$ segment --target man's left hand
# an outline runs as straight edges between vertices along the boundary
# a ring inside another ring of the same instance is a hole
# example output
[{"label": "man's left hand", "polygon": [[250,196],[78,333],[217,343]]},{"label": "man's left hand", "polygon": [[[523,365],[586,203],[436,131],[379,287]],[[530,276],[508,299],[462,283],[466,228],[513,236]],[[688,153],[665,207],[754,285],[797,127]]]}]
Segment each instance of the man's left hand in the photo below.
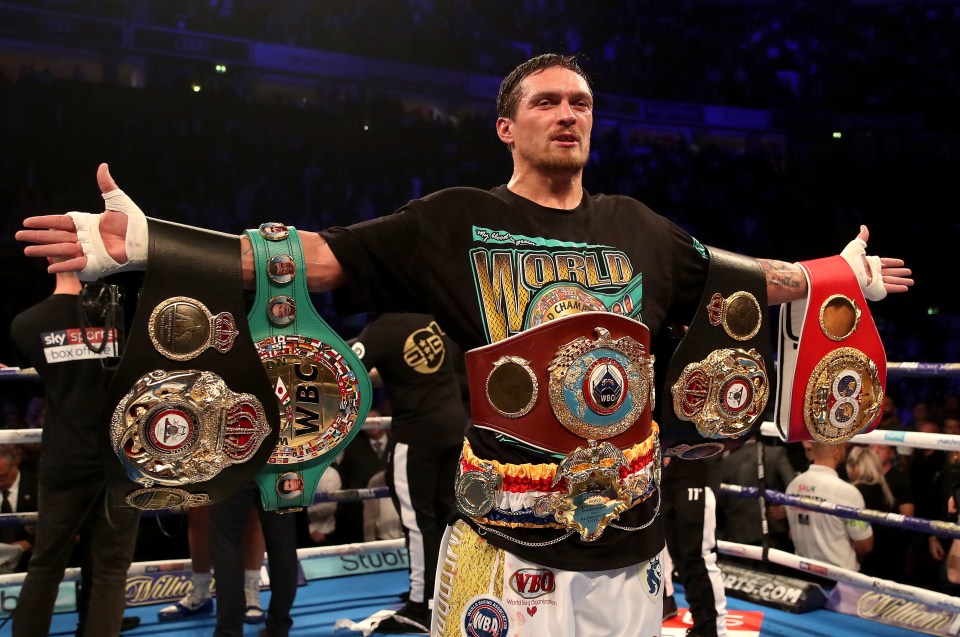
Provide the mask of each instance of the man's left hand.
[{"label": "man's left hand", "polygon": [[865,296],[868,300],[875,301],[881,300],[889,293],[897,293],[906,292],[914,283],[911,269],[904,267],[906,263],[901,259],[866,255],[866,248],[869,237],[869,231],[866,225],[861,225],[859,235],[846,246],[840,254],[850,265],[857,277]]}]

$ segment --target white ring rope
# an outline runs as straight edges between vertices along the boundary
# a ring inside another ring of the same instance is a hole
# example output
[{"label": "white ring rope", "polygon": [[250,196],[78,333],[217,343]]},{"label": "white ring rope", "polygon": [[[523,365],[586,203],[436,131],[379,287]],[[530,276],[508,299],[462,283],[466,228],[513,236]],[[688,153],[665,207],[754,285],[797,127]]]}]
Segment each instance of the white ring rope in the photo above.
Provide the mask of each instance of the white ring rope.
[{"label": "white ring rope", "polygon": [[[873,577],[838,567],[828,563],[801,557],[776,549],[769,549],[767,557],[770,562],[791,568],[806,573],[811,573],[834,581],[843,582],[863,588],[928,605],[960,614],[960,598],[954,597],[892,581]],[[718,541],[718,551],[723,554],[742,557],[757,561],[763,561],[763,548],[759,546],[746,545],[723,541]]]},{"label": "white ring rope", "polygon": [[[855,435],[849,441],[856,444],[879,444],[891,446],[902,446],[915,448],[950,451],[960,451],[960,435],[941,434],[896,430],[877,430],[868,433]],[[766,420],[761,426],[760,431],[762,435],[779,438],[775,423]]]}]

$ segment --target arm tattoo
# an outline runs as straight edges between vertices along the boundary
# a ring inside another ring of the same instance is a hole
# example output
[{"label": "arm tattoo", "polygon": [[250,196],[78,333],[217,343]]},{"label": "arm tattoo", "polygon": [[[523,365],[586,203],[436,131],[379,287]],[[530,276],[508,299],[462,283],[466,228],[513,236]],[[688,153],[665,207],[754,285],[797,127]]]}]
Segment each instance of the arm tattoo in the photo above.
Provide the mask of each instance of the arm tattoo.
[{"label": "arm tattoo", "polygon": [[806,279],[800,267],[796,264],[770,259],[757,259],[766,277],[768,297],[768,304],[774,305],[800,299],[805,296],[807,287]]}]

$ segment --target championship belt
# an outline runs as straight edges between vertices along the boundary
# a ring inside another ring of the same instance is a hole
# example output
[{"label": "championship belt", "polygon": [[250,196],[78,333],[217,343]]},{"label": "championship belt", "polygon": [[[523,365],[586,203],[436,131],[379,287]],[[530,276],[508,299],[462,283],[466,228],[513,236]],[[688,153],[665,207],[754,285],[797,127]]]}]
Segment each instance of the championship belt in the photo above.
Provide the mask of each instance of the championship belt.
[{"label": "championship belt", "polygon": [[811,440],[834,444],[844,442],[857,434],[872,431],[881,419],[886,372],[886,356],[881,340],[855,274],[842,256],[799,262],[807,279],[808,293],[805,301],[785,304],[781,307],[779,349],[780,381],[775,410],[775,419],[781,438],[788,442]]},{"label": "championship belt", "polygon": [[766,313],[767,299],[765,275],[755,259],[708,246],[709,268],[701,302],[690,325],[672,357],[665,375],[664,388],[669,390],[673,400],[663,400],[661,406],[661,444],[665,454],[687,459],[705,458],[742,445],[764,414],[770,395],[769,374],[773,367],[772,347]]},{"label": "championship belt", "polygon": [[[465,357],[474,426],[498,432],[531,446],[564,457],[557,465],[515,466],[477,459],[465,449],[456,486],[458,509],[476,523],[488,527],[501,525],[567,529],[568,536],[578,532],[584,541],[594,541],[624,511],[651,496],[658,481],[659,449],[651,415],[654,404],[653,358],[649,353],[650,331],[640,322],[608,312],[585,312],[550,321],[499,342],[467,352]],[[500,506],[509,501],[509,510]]]},{"label": "championship belt", "polygon": [[272,405],[273,395],[243,319],[246,308],[242,286],[239,237],[149,219],[149,262],[124,354],[108,389],[104,417],[111,424],[105,437],[111,459],[107,464],[109,484],[133,507],[147,509],[205,505],[226,497],[254,478],[276,444],[279,417],[263,405]]},{"label": "championship belt", "polygon": [[274,392],[274,398],[269,410],[280,415],[280,436],[275,448],[257,478],[264,510],[295,511],[312,504],[320,476],[348,443],[358,434],[370,408],[372,391],[366,369],[350,348],[316,312],[309,295],[302,246],[296,230],[278,223],[266,223],[257,230],[246,230],[254,251],[256,275],[256,298],[247,318],[255,345]]}]

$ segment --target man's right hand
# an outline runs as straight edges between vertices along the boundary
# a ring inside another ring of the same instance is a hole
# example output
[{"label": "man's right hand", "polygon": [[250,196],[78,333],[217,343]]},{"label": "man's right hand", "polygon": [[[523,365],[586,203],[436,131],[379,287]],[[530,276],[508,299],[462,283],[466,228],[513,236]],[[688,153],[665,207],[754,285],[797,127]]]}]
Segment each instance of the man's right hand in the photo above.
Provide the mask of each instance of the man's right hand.
[{"label": "man's right hand", "polygon": [[131,199],[118,188],[109,171],[107,164],[101,164],[98,169],[97,179],[105,201],[105,212],[98,214],[73,212],[67,214],[30,217],[23,221],[24,229],[16,233],[17,240],[35,244],[26,247],[23,252],[28,256],[53,257],[58,260],[47,268],[50,273],[77,271],[83,280],[94,280],[116,272],[145,268],[148,242],[146,217]]}]

